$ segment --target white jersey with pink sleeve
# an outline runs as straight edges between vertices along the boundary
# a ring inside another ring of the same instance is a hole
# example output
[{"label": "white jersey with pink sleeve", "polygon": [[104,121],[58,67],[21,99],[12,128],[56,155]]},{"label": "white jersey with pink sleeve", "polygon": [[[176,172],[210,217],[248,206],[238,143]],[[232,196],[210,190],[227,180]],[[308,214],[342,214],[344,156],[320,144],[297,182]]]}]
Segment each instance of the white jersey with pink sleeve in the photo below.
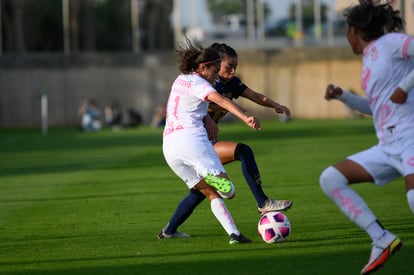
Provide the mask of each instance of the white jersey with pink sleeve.
[{"label": "white jersey with pink sleeve", "polygon": [[414,141],[414,93],[413,91],[404,104],[396,104],[391,101],[390,97],[397,87],[402,79],[414,70],[414,62],[412,58],[414,55],[414,48],[413,37],[407,35],[402,33],[392,33],[381,36],[378,40],[373,41],[364,49],[363,56],[362,87],[367,97],[370,108],[371,108],[376,132],[379,144],[386,151],[390,153],[400,153],[405,149],[395,145],[401,144],[401,140],[409,138]]},{"label": "white jersey with pink sleeve", "polygon": [[205,99],[208,95],[216,91],[209,82],[195,73],[191,74],[182,74],[177,77],[172,86],[168,101],[166,108],[166,123],[163,135],[165,137],[184,130],[191,131],[204,131],[203,118],[206,116],[209,104]]},{"label": "white jersey with pink sleeve", "polygon": [[216,92],[210,83],[196,74],[178,76],[172,86],[166,109],[167,116],[163,136],[163,153],[166,161],[170,167],[186,184],[188,188],[192,188],[204,178],[207,174],[217,175],[226,172],[218,157],[211,142],[209,141],[206,130],[202,119],[207,115],[208,103],[205,99],[210,94]]}]

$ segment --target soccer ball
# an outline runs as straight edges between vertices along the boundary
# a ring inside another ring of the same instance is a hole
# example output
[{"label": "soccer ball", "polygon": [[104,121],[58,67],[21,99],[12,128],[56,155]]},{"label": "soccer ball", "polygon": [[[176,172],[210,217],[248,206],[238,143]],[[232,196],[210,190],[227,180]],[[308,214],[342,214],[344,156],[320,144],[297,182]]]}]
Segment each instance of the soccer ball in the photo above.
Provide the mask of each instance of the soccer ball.
[{"label": "soccer ball", "polygon": [[258,231],[259,235],[263,240],[264,242],[269,243],[276,243],[285,241],[291,233],[291,225],[289,220],[286,215],[280,212],[268,212],[261,217],[258,223]]}]

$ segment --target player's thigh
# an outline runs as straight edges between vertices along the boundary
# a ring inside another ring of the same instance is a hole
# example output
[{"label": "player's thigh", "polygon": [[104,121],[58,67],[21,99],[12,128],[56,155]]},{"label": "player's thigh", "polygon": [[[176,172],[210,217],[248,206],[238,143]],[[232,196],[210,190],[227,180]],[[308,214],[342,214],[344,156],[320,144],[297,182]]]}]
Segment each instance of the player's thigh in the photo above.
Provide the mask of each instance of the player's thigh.
[{"label": "player's thigh", "polygon": [[204,141],[203,140],[191,139],[184,144],[182,140],[172,139],[163,143],[163,149],[164,157],[169,166],[177,176],[179,176],[186,184],[188,188],[192,188],[199,182],[209,173],[217,174],[225,170],[217,157],[211,144],[208,140]]},{"label": "player's thigh", "polygon": [[203,179],[203,177],[198,174],[196,170],[192,165],[187,165],[189,164],[185,161],[179,158],[171,157],[167,157],[166,160],[169,166],[174,173],[186,184],[189,189],[193,188],[195,185]]},{"label": "player's thigh", "polygon": [[373,181],[373,177],[359,164],[353,161],[348,159],[345,159],[335,164],[334,167],[345,176],[350,184],[354,183],[365,182],[371,182]]},{"label": "player's thigh", "polygon": [[405,176],[406,189],[407,193],[408,191],[414,189],[414,174],[410,174],[410,175]]},{"label": "player's thigh", "polygon": [[231,162],[235,160],[235,151],[238,144],[237,142],[225,141],[219,141],[214,144],[214,149],[218,156],[219,156],[221,163],[225,164]]},{"label": "player's thigh", "polygon": [[345,170],[344,176],[346,176],[350,183],[369,182],[373,182],[377,185],[381,186],[387,184],[401,175],[392,158],[388,155],[378,146],[374,146],[368,149],[352,155],[348,157],[344,164],[341,165],[341,169]]},{"label": "player's thigh", "polygon": [[404,176],[406,185],[406,189],[407,191],[413,189],[414,189],[414,145],[410,145],[412,146],[407,146],[402,154],[402,163],[401,161],[402,169],[402,173]]}]

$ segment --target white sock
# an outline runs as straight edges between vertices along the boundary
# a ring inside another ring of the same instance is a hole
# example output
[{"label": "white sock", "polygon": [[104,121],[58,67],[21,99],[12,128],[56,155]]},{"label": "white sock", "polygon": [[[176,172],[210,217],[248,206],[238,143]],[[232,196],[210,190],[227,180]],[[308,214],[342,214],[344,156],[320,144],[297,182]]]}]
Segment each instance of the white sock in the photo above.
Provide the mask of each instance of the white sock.
[{"label": "white sock", "polygon": [[408,203],[410,208],[413,213],[414,213],[414,189],[409,190],[406,194]]},{"label": "white sock", "polygon": [[373,241],[374,242],[380,239],[384,234],[384,228],[376,221],[372,223],[366,228],[366,231]]},{"label": "white sock", "polygon": [[320,177],[320,185],[326,196],[330,198],[341,210],[348,218],[363,229],[366,230],[367,227],[377,220],[375,216],[368,207],[364,200],[352,189],[348,186],[348,182],[346,178],[338,170],[333,167],[329,167],[323,171]]},{"label": "white sock", "polygon": [[213,199],[210,203],[212,212],[220,223],[229,236],[233,233],[237,235],[241,235],[237,228],[229,211],[226,206],[222,198],[215,198],[217,199]]}]

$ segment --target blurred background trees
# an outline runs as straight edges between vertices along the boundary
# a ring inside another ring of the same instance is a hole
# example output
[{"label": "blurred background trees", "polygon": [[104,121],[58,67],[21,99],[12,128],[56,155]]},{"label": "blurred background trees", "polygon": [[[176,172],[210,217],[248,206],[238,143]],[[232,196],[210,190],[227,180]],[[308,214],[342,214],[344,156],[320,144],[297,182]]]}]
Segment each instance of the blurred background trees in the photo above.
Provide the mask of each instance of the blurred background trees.
[{"label": "blurred background trees", "polygon": [[[201,43],[216,39],[231,38],[240,40],[234,44],[250,43],[257,46],[256,42],[263,43],[267,39],[308,39],[307,43],[319,43],[329,35],[335,35],[333,28],[335,23],[332,6],[327,4],[329,0],[289,0],[289,13],[276,21],[268,22],[272,11],[269,6],[275,3],[262,0],[119,0],[0,0],[0,53],[51,52],[77,53],[82,52],[134,52],[173,49],[176,43],[183,40],[184,35]],[[209,18],[210,26],[201,25],[200,13]],[[192,22],[182,25],[183,17],[190,17]],[[343,27],[338,25],[338,34],[342,34]],[[276,45],[283,45],[283,41],[277,41]]]},{"label": "blurred background trees", "polygon": [[131,32],[133,27],[131,23],[131,2],[138,1],[137,14],[139,30],[138,38],[140,48],[152,50],[172,48],[174,43],[170,17],[172,10],[172,0],[60,0],[0,0],[1,22],[1,39],[3,52],[17,53],[28,52],[52,52],[57,51],[62,52],[64,48],[64,20],[65,4],[67,4],[70,46],[70,52],[117,51],[131,51],[133,44]]}]

